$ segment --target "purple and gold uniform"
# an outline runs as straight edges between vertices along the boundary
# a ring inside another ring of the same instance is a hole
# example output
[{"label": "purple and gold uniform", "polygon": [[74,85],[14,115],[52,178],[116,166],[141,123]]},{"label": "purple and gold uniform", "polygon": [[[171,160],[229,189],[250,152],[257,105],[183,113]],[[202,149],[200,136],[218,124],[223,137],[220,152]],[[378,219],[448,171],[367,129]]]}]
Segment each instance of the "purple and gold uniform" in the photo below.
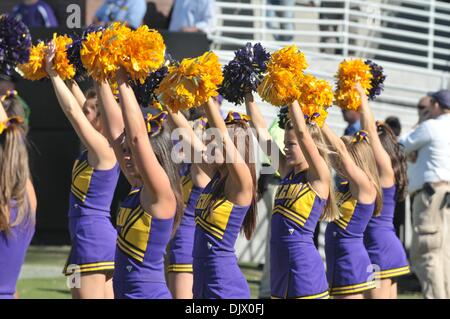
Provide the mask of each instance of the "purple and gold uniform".
[{"label": "purple and gold uniform", "polygon": [[[0,299],[13,299],[16,291],[16,284],[19,277],[22,264],[24,263],[26,252],[29,246],[35,231],[35,224],[31,217],[25,219],[19,224],[10,229],[9,233],[0,232]],[[10,210],[10,223],[13,224],[17,217],[17,208],[13,200]],[[26,216],[30,216],[28,213]]]},{"label": "purple and gold uniform", "polygon": [[141,207],[140,200],[141,188],[134,188],[130,192],[121,205],[117,218],[117,228],[118,234],[115,261],[115,269],[113,279],[113,284],[114,294],[116,299],[171,299],[172,297],[167,287],[164,270],[164,256],[171,234],[173,226],[174,218],[166,219],[158,219],[152,216]]},{"label": "purple and gold uniform", "polygon": [[348,182],[344,182],[339,185],[336,195],[338,208],[340,212],[340,217],[336,220],[328,224],[325,235],[325,247],[327,270],[327,276],[330,287],[330,295],[343,295],[359,293],[371,289],[375,288],[373,267],[363,241],[364,232],[373,214],[375,207],[375,203],[369,204],[363,204],[354,199],[351,194]]},{"label": "purple and gold uniform", "polygon": [[208,184],[198,199],[195,209],[195,218],[196,226],[194,242],[193,258],[193,272],[194,276],[193,287],[193,293],[194,299],[250,299],[250,292],[248,284],[237,263],[234,246],[242,226],[245,217],[250,207],[251,206],[240,206],[232,203],[224,197],[217,199],[212,199],[212,192],[221,178],[218,172]]},{"label": "purple and gold uniform", "polygon": [[63,271],[65,274],[113,271],[114,267],[115,243],[117,235],[116,231],[111,222],[110,209],[111,204],[119,176],[120,169],[117,163],[114,167],[108,170],[98,170],[89,165],[88,160],[88,152],[84,151],[74,163],[72,174],[72,181],[69,202],[70,206],[68,215],[69,219],[69,229],[72,245],[69,257]]},{"label": "purple and gold uniform", "polygon": [[368,225],[364,234],[364,243],[375,271],[375,278],[380,279],[392,278],[408,274],[410,271],[405,251],[399,239],[396,235],[393,222],[395,206],[396,185],[389,188],[383,188],[383,207],[380,215],[372,217]]},{"label": "purple and gold uniform", "polygon": [[168,267],[169,272],[193,273],[192,264],[193,257],[192,257],[195,229],[195,219],[194,212],[196,203],[198,198],[202,192],[203,188],[198,187],[193,184],[190,172],[191,164],[183,164],[180,171],[182,188],[183,200],[185,204],[184,213],[180,224],[170,244],[170,263]]},{"label": "purple and gold uniform", "polygon": [[270,257],[270,267],[271,289],[272,298],[324,299],[329,298],[328,285],[324,267],[321,257],[314,244],[313,238],[315,229],[320,217],[323,213],[327,201],[318,196],[306,179],[306,171],[296,173],[292,170],[286,177],[281,180],[275,195],[275,200],[271,222]]}]

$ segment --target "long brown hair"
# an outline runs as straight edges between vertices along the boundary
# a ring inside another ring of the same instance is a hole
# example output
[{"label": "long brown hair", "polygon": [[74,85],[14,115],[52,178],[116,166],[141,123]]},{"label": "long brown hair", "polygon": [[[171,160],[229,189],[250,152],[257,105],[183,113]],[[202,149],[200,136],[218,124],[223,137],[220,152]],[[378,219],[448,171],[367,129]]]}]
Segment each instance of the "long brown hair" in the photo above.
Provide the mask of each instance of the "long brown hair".
[{"label": "long brown hair", "polygon": [[3,106],[8,117],[16,116],[20,116],[21,118],[25,119],[25,122],[21,124],[21,126],[26,134],[27,132],[28,134],[29,128],[26,122],[27,114],[25,102],[18,96],[16,91],[16,95],[8,95],[4,96],[4,98],[2,102]]},{"label": "long brown hair", "polygon": [[376,195],[374,215],[377,216],[380,214],[382,207],[382,194],[378,171],[373,151],[367,139],[363,139],[355,142],[354,137],[352,136],[343,136],[341,138],[354,162],[367,176],[374,186],[376,190]]},{"label": "long brown hair", "polygon": [[[334,187],[331,176],[332,176],[331,169],[330,154],[334,154],[333,153],[328,146],[325,141],[321,130],[319,126],[315,124],[308,124],[307,126],[309,134],[310,134],[316,145],[320,154],[326,163],[328,167],[330,174],[329,189],[329,193],[324,211],[323,211],[321,216],[321,220],[329,221],[333,221],[339,217],[339,211],[337,206],[335,192]],[[286,131],[294,128],[292,123],[289,118],[284,124]]]},{"label": "long brown hair", "polygon": [[[239,142],[237,141],[245,141],[244,148],[245,154],[241,154],[251,173],[253,186],[252,195],[252,200],[250,206],[244,219],[243,224],[241,229],[248,240],[250,240],[256,227],[257,217],[257,206],[256,202],[257,194],[257,185],[256,170],[254,158],[254,149],[251,130],[250,132],[250,126],[243,120],[237,120],[230,124],[227,124],[227,128],[234,134],[230,135],[233,140],[234,145],[238,148]],[[225,189],[225,183],[228,176],[226,175],[222,176],[211,191],[211,205],[217,200],[223,198]],[[207,211],[210,211],[211,207],[207,207]]]},{"label": "long brown hair", "polygon": [[[0,136],[0,231],[8,233],[12,227],[20,224],[25,221],[30,221],[32,217],[27,196],[26,187],[27,181],[30,177],[27,148],[24,129],[22,125],[17,123],[12,123]],[[15,220],[11,221],[10,209],[13,201],[15,201],[14,207],[18,210]]]},{"label": "long brown hair", "polygon": [[400,145],[397,141],[395,135],[389,126],[381,122],[377,122],[377,129],[380,140],[382,145],[389,155],[391,160],[391,164],[394,171],[396,190],[396,200],[401,202],[406,198],[408,181],[407,172],[407,165],[406,156]]},{"label": "long brown hair", "polygon": [[171,157],[171,155],[173,144],[170,135],[170,126],[167,121],[163,123],[163,128],[157,134],[149,135],[149,137],[153,151],[159,163],[167,174],[176,199],[176,212],[173,230],[173,235],[181,221],[184,209],[184,205],[181,188],[180,173],[180,168],[179,164],[174,163]]}]

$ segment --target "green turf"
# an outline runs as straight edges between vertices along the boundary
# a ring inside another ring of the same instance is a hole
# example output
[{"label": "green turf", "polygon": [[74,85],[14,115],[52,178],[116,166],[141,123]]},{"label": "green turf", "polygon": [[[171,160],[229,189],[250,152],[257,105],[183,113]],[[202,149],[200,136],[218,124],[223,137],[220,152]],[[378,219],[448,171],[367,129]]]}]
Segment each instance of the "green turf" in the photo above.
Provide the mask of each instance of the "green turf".
[{"label": "green turf", "polygon": [[61,277],[53,278],[26,279],[20,279],[17,286],[19,293],[19,297],[22,299],[67,299],[71,298],[70,292],[66,286],[66,278],[62,276]]},{"label": "green turf", "polygon": [[[22,270],[22,274],[17,286],[20,298],[25,299],[64,299],[71,298],[70,292],[66,285],[66,279],[61,272],[69,252],[69,247],[42,247],[32,246],[27,253],[25,264]],[[249,283],[252,298],[258,298],[259,283],[262,272],[260,267],[250,263],[242,263],[240,266]],[[402,277],[399,283],[399,299],[422,299],[417,282],[413,276]]]}]

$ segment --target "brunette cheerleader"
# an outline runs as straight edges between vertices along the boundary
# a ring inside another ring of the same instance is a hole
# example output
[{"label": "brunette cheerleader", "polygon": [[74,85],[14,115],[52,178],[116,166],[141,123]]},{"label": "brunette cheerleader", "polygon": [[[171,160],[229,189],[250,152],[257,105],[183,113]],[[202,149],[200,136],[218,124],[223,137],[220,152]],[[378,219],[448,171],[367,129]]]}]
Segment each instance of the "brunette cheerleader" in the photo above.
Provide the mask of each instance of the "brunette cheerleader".
[{"label": "brunette cheerleader", "polygon": [[174,228],[181,217],[182,205],[178,169],[171,159],[172,144],[169,132],[164,122],[167,113],[160,113],[155,116],[148,114],[145,122],[132,89],[128,84],[128,75],[121,69],[117,76],[120,101],[120,109],[106,81],[97,85],[99,91],[107,125],[108,136],[125,175],[132,186],[130,193],[122,202],[117,219],[117,229],[118,233],[113,283],[115,298],[152,299],[167,299],[172,297],[166,284],[164,270],[164,254]]},{"label": "brunette cheerleader", "polygon": [[22,265],[25,259],[25,255],[35,231],[35,215],[37,203],[34,188],[30,178],[25,132],[23,125],[25,120],[18,115],[8,116],[0,100],[0,257],[0,299],[13,299],[16,295],[16,285]]},{"label": "brunette cheerleader", "polygon": [[340,217],[327,225],[325,237],[325,247],[327,271],[327,276],[330,287],[330,294],[336,298],[355,299],[362,299],[364,291],[375,288],[373,268],[363,241],[364,232],[370,219],[374,214],[378,215],[381,209],[382,201],[381,191],[377,168],[367,132],[361,130],[352,136],[337,137],[325,123],[322,130],[327,140],[336,151],[336,155],[332,157],[334,167],[342,181],[338,186],[336,198],[338,207],[340,211]]},{"label": "brunette cheerleader", "polygon": [[[194,239],[193,258],[193,299],[250,299],[250,291],[245,278],[239,268],[235,252],[234,246],[240,231],[243,230],[247,239],[250,239],[255,227],[256,219],[256,175],[254,161],[252,154],[253,149],[251,135],[248,129],[248,116],[235,112],[229,112],[225,121],[217,105],[211,97],[204,106],[208,121],[208,127],[214,129],[213,138],[207,145],[209,158],[205,153],[205,146],[186,125],[183,131],[187,132],[187,140],[195,152],[201,152],[204,156],[201,168],[212,178],[198,198],[195,208],[195,220],[196,226]],[[244,148],[238,150],[238,144]]]},{"label": "brunette cheerleader", "polygon": [[104,130],[97,105],[97,98],[94,91],[89,91],[85,97],[75,82],[71,82],[72,93],[54,69],[53,60],[55,53],[55,45],[52,41],[49,45],[46,56],[46,70],[54,88],[60,106],[87,150],[78,157],[73,166],[69,208],[69,228],[72,244],[70,254],[64,272],[67,277],[77,273],[81,275],[79,287],[71,287],[72,297],[77,299],[92,298],[113,298],[112,280],[112,274],[114,270],[114,260],[116,233],[110,219],[110,208],[119,175],[119,167],[112,148],[103,133]]},{"label": "brunette cheerleader", "polygon": [[360,108],[362,128],[367,131],[370,137],[370,142],[378,169],[383,195],[383,204],[380,216],[372,216],[365,232],[364,242],[375,271],[375,278],[379,281],[376,289],[367,291],[367,298],[397,298],[397,289],[395,278],[410,272],[406,254],[402,245],[396,234],[393,222],[396,200],[405,200],[407,182],[406,171],[406,159],[397,142],[394,135],[386,125],[382,124],[376,125],[372,111],[369,105],[367,96],[361,86],[357,85],[357,89],[361,97],[361,104]]},{"label": "brunette cheerleader", "polygon": [[[274,206],[271,221],[270,256],[270,263],[271,290],[272,298],[324,299],[329,297],[327,280],[323,263],[319,253],[314,245],[313,238],[316,226],[320,218],[335,219],[338,212],[334,202],[334,198],[330,168],[328,164],[328,151],[324,142],[320,129],[313,119],[308,119],[309,124],[305,124],[305,118],[299,105],[296,101],[289,106],[289,114],[290,118],[285,125],[284,155],[281,151],[272,155],[272,163],[279,163],[279,169],[282,179],[276,192]],[[251,94],[246,94],[246,100],[247,112],[250,114],[259,139],[263,143],[272,142],[264,120]]]}]

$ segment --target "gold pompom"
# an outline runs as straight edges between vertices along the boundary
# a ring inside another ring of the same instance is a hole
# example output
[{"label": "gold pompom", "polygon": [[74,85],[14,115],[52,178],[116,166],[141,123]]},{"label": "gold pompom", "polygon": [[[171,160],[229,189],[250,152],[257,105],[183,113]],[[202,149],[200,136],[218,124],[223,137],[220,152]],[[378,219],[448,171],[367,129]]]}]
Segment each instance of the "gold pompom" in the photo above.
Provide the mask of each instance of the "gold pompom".
[{"label": "gold pompom", "polygon": [[336,104],[343,109],[354,110],[358,110],[360,106],[360,96],[354,87],[359,82],[368,95],[371,88],[372,88],[371,84],[372,76],[370,65],[366,64],[362,59],[346,59],[340,63],[338,71],[336,75],[337,83],[335,94]]},{"label": "gold pompom", "polygon": [[43,41],[38,43],[38,44],[31,47],[30,50],[30,57],[28,62],[18,66],[19,71],[21,72],[24,78],[32,81],[37,80],[41,80],[47,76],[45,69],[45,51],[46,47]]},{"label": "gold pompom", "polygon": [[150,72],[153,72],[160,68],[164,63],[164,57],[166,48],[162,36],[158,31],[150,29],[145,25],[143,25],[131,33],[124,43],[124,56],[121,63],[133,80],[138,80],[142,85]]},{"label": "gold pompom", "polygon": [[299,105],[300,105],[305,116],[309,117],[316,113],[320,113],[321,110],[327,108],[332,105],[333,99],[333,91],[331,85],[325,80],[320,80],[313,76],[308,74],[303,77],[300,86],[300,93],[298,99]]},{"label": "gold pompom", "polygon": [[291,45],[277,51],[272,54],[267,66],[267,74],[261,83],[258,87],[258,93],[264,101],[266,101],[275,106],[283,106],[291,103],[298,98],[300,91],[299,85],[303,77],[303,72],[308,66],[305,56],[302,52],[299,51],[295,45]]},{"label": "gold pompom", "polygon": [[108,28],[102,31],[92,32],[88,34],[83,42],[80,52],[81,60],[89,75],[98,81],[102,81],[106,79],[115,80],[115,76],[124,56],[126,55],[126,50],[125,41],[131,36],[132,30],[123,24],[117,22],[114,23]]},{"label": "gold pompom", "polygon": [[56,33],[52,36],[55,43],[55,55],[53,63],[55,70],[58,74],[63,80],[67,80],[72,79],[75,75],[76,71],[74,66],[70,62],[67,56],[67,46],[72,43],[72,39],[66,35],[61,35],[57,36]]},{"label": "gold pompom", "polygon": [[210,97],[217,96],[217,92],[218,86],[223,82],[223,77],[220,63],[217,55],[212,52],[206,52],[200,57],[188,59],[183,59],[178,66],[170,66],[168,73],[162,81],[156,91],[159,101],[176,112],[181,109],[188,109],[199,106],[207,102]]}]

